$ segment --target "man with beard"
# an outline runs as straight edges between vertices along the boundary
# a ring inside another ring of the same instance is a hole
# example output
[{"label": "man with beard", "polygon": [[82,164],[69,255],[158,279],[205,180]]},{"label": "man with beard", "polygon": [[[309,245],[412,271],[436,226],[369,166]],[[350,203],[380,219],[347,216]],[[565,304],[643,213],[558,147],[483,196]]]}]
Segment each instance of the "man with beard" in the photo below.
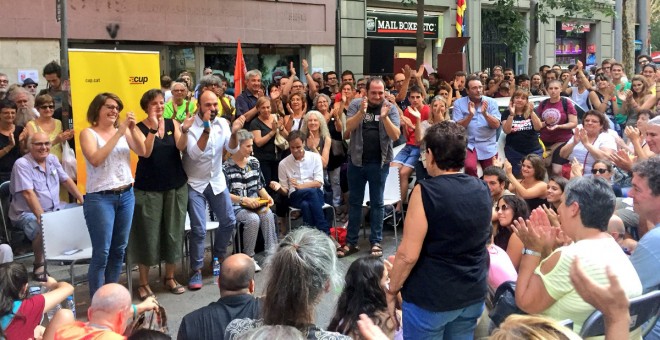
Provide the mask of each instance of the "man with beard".
[{"label": "man with beard", "polygon": [[218,114],[218,98],[214,92],[206,90],[201,93],[198,103],[196,115],[187,116],[181,127],[182,137],[186,142],[187,146],[182,158],[184,169],[188,177],[188,211],[190,218],[191,233],[190,238],[190,258],[193,274],[189,282],[189,289],[194,290],[199,289],[203,286],[201,271],[204,259],[204,248],[206,232],[206,204],[219,220],[219,226],[215,233],[215,243],[212,255],[222,261],[225,256],[226,249],[233,234],[236,220],[225,178],[222,169],[222,157],[223,149],[235,154],[239,147],[235,133],[245,124],[245,117],[241,116],[236,119],[231,128],[225,119],[215,119]]},{"label": "man with beard", "polygon": [[43,75],[46,80],[48,84],[48,88],[41,91],[39,94],[48,94],[54,99],[55,110],[61,108],[64,97],[64,92],[62,87],[61,74],[62,70],[60,65],[56,61],[52,61],[45,66],[43,70]]},{"label": "man with beard", "polygon": [[26,89],[22,88],[15,88],[11,93],[9,99],[16,103],[17,108],[16,117],[13,123],[18,126],[26,126],[29,121],[34,119],[38,117],[38,113],[33,106],[34,104],[34,99],[31,95]]},{"label": "man with beard", "polygon": [[348,184],[350,193],[349,204],[349,218],[347,244],[336,252],[339,257],[344,257],[359,251],[357,244],[359,234],[365,186],[368,181],[370,190],[370,220],[371,230],[370,239],[372,256],[382,256],[382,247],[380,243],[382,239],[383,213],[383,196],[386,179],[389,171],[389,164],[393,158],[392,142],[399,139],[401,133],[399,112],[395,106],[385,99],[385,84],[381,78],[371,78],[366,85],[367,97],[354,99],[350,104],[347,112],[346,133],[350,133],[348,173]]}]

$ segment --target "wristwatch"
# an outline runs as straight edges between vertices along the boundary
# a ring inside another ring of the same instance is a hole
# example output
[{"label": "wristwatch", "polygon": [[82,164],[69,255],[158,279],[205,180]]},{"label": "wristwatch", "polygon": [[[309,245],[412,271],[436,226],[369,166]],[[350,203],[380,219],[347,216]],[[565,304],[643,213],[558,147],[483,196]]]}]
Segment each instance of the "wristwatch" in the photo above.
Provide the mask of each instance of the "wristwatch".
[{"label": "wristwatch", "polygon": [[538,258],[542,257],[542,254],[539,252],[526,248],[524,248],[522,252],[523,255],[530,255],[540,257]]}]

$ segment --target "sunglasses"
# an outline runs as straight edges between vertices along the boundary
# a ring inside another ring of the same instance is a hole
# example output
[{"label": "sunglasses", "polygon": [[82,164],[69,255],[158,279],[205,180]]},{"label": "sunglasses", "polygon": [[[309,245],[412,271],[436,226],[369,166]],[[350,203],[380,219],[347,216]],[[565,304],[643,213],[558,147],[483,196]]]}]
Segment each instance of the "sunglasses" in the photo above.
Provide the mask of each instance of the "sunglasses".
[{"label": "sunglasses", "polygon": [[55,106],[53,105],[44,105],[40,106],[40,109],[44,110],[48,109],[52,109],[51,110],[55,108]]},{"label": "sunglasses", "polygon": [[29,89],[36,89],[37,87],[37,85],[26,85],[25,87]]},{"label": "sunglasses", "polygon": [[603,174],[609,171],[606,169],[591,169],[591,173],[595,175],[596,174],[598,173]]},{"label": "sunglasses", "polygon": [[498,212],[501,210],[502,211],[509,209],[510,207],[505,204],[500,207],[495,207],[495,211]]}]

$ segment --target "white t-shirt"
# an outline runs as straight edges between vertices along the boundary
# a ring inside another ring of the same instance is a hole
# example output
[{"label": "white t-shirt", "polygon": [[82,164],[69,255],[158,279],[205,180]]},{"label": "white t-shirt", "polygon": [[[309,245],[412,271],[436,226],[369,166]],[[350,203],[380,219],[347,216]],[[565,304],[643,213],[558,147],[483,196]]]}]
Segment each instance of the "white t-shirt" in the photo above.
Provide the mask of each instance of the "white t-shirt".
[{"label": "white t-shirt", "polygon": [[[568,159],[571,160],[575,157],[584,167],[584,175],[590,175],[593,164],[596,160],[590,152],[586,149],[582,143],[578,143],[574,148],[571,154]],[[593,144],[594,147],[598,149],[606,148],[612,150],[612,152],[616,152],[617,150],[616,142],[613,136],[606,132],[601,132],[596,140]],[[573,143],[575,136],[573,136],[567,143]]]}]

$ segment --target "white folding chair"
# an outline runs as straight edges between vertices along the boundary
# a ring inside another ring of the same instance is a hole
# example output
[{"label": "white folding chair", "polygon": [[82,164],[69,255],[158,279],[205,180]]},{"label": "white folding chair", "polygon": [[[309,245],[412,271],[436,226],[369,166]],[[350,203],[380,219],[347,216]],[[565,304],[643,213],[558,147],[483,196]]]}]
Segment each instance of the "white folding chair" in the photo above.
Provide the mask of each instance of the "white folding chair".
[{"label": "white folding chair", "polygon": [[[186,219],[184,227],[183,249],[182,260],[182,266],[184,273],[188,273],[189,269],[188,264],[185,258],[189,255],[189,233],[191,230],[191,223],[190,218],[188,213],[186,213]],[[219,226],[219,221],[212,221],[210,217],[210,212],[207,204],[206,217],[206,231],[210,236],[211,249],[213,249],[214,243],[214,234],[210,231],[215,231]]]},{"label": "white folding chair", "polygon": [[[71,286],[75,286],[74,266],[78,261],[91,259],[92,255],[92,245],[84,215],[82,206],[76,207],[42,214],[42,230],[44,253],[46,262],[61,262],[70,263]],[[74,293],[74,302],[75,300],[75,291]]]},{"label": "white folding chair", "polygon": [[[335,207],[329,204],[325,203],[322,207],[322,210],[331,210],[333,215],[333,222],[331,227],[336,228],[337,225],[336,220],[336,212]],[[289,233],[292,229],[292,220],[291,213],[294,212],[301,212],[301,210],[297,208],[289,206],[289,212],[287,217],[288,219],[288,231]],[[335,239],[337,239],[337,230],[335,228],[335,235]]]},{"label": "white folding chair", "polygon": [[[392,215],[395,237],[395,249],[398,245],[398,236],[397,227],[398,221],[395,210],[396,206],[401,200],[399,169],[395,167],[390,167],[386,181],[384,190],[383,199],[384,207],[389,205],[392,209],[390,214],[384,214],[383,221]],[[369,193],[369,185],[367,181],[365,188],[365,192],[363,202],[363,207],[369,207],[370,198]],[[363,230],[363,237],[366,238],[366,228],[362,222]],[[404,217],[404,213],[402,208],[402,220]]]}]

